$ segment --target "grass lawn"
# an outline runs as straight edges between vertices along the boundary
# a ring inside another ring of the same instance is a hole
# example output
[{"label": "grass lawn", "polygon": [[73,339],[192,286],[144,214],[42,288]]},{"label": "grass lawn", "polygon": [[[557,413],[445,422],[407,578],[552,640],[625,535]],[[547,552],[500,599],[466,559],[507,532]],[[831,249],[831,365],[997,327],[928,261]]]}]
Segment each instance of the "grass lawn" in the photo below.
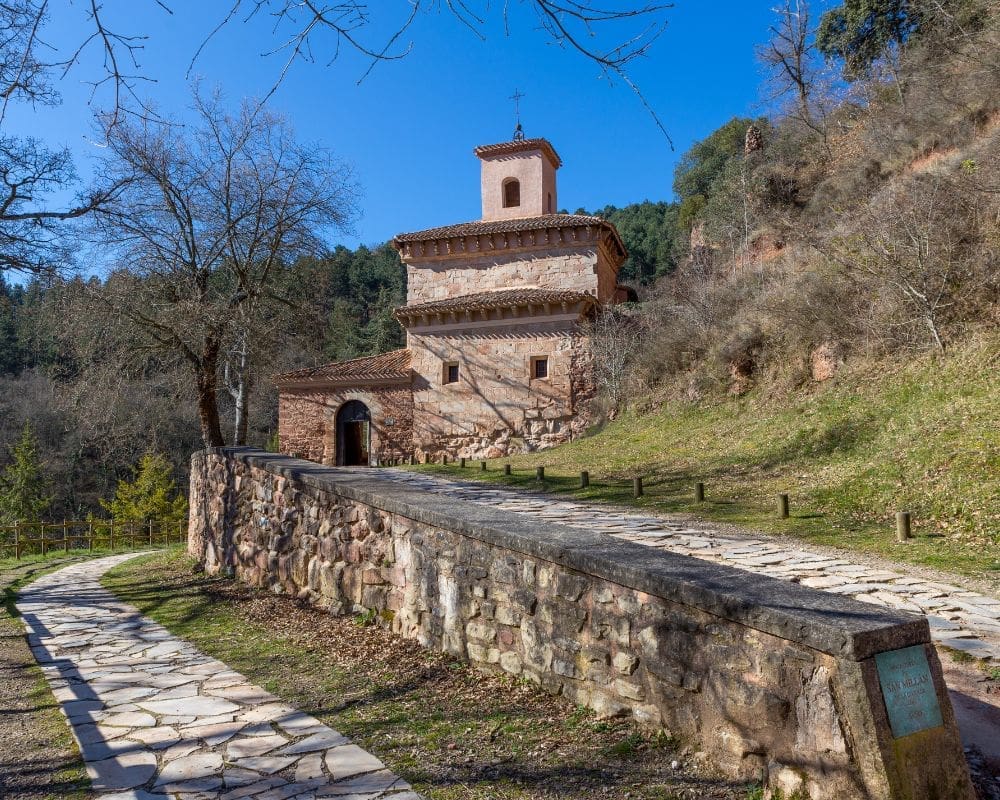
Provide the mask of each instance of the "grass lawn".
[{"label": "grass lawn", "polygon": [[[929,356],[890,371],[885,365],[859,367],[818,388],[772,399],[757,392],[726,401],[686,405],[672,402],[642,413],[629,412],[592,435],[547,451],[488,462],[489,471],[481,472],[476,461],[465,467],[424,464],[415,470],[535,488],[570,496],[663,512],[678,512],[793,537],[803,542],[838,547],[982,579],[1000,591],[1000,336],[978,340],[941,358]],[[894,514],[901,509],[912,512],[915,538],[903,545],[894,542]],[[778,493],[790,494],[791,518],[782,520],[774,513]],[[638,474],[644,477],[644,498],[633,499],[630,479]],[[706,502],[694,503],[693,484],[705,482]],[[590,471],[591,488],[579,490],[579,472]],[[545,466],[544,487],[535,481],[535,467]],[[505,461],[511,462],[514,474],[508,478],[501,473]]]},{"label": "grass lawn", "polygon": [[754,787],[726,782],[705,767],[690,746],[663,735],[651,737],[624,720],[598,721],[590,712],[549,696],[525,681],[485,674],[443,654],[431,652],[360,619],[336,618],[288,599],[225,579],[194,574],[190,557],[176,549],[126,562],[104,576],[104,585],[176,634],[369,749],[425,796],[438,800],[608,797],[659,800],[690,798],[742,800],[756,795]]}]

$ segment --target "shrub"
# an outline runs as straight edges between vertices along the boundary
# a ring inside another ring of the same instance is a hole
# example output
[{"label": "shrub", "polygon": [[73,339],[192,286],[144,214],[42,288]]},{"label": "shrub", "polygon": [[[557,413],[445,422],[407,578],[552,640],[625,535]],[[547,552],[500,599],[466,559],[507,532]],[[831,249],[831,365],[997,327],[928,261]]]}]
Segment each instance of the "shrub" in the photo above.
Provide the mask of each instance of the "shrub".
[{"label": "shrub", "polygon": [[178,524],[186,518],[188,509],[187,499],[176,491],[176,484],[172,476],[173,469],[168,460],[160,453],[148,452],[142,457],[133,481],[119,481],[114,499],[109,502],[102,500],[101,505],[111,513],[115,522],[150,521],[166,524]]},{"label": "shrub", "polygon": [[51,503],[53,497],[49,494],[50,482],[43,470],[41,461],[38,454],[38,443],[30,423],[25,423],[21,438],[11,451],[12,460],[0,477],[0,522],[8,523],[21,522],[39,522]]}]

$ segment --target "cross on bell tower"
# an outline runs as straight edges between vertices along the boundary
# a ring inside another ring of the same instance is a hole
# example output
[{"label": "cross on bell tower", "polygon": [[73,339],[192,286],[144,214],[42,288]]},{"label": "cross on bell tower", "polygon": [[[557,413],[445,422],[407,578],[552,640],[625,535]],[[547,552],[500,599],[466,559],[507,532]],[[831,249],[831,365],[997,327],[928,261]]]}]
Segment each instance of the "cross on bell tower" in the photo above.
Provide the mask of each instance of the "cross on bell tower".
[{"label": "cross on bell tower", "polygon": [[523,141],[525,137],[523,131],[520,119],[519,108],[519,100],[526,96],[517,89],[515,89],[515,93],[509,98],[514,101],[515,116],[516,126],[513,138],[514,141]]}]

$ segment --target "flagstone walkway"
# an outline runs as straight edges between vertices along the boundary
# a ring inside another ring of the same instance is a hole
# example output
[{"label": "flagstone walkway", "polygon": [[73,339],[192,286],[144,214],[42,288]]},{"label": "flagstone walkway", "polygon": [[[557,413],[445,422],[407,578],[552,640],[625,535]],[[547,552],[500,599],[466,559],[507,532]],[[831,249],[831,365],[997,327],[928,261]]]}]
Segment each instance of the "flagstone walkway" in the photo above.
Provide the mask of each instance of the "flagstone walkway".
[{"label": "flagstone walkway", "polygon": [[137,554],[103,558],[67,567],[47,575],[22,590],[17,605],[29,632],[29,644],[66,716],[83,755],[93,786],[103,800],[200,800],[204,798],[270,800],[336,798],[340,800],[420,800],[407,784],[388,770],[382,762],[318,720],[287,705],[215,659],[210,658],[100,587],[100,575]]},{"label": "flagstone walkway", "polygon": [[646,514],[618,512],[597,504],[563,500],[547,495],[468,481],[452,480],[395,469],[380,469],[375,473],[382,478],[462,500],[529,514],[534,518],[601,531],[620,538],[706,560],[713,561],[830,592],[852,596],[866,602],[927,615],[934,642],[980,659],[1000,662],[1000,600],[955,586],[908,575],[902,569],[880,569],[799,547],[784,539],[724,533],[704,524],[697,527]]}]

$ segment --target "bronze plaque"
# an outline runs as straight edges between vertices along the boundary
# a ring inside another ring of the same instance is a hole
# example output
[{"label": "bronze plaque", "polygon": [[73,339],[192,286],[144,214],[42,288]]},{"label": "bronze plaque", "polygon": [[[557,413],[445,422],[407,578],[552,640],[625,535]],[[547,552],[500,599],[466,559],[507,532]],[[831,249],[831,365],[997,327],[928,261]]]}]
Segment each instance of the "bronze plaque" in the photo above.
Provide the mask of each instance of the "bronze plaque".
[{"label": "bronze plaque", "polygon": [[939,702],[924,647],[919,645],[898,650],[879,653],[875,658],[881,688],[892,732],[894,738],[901,738],[923,730],[943,725]]}]

